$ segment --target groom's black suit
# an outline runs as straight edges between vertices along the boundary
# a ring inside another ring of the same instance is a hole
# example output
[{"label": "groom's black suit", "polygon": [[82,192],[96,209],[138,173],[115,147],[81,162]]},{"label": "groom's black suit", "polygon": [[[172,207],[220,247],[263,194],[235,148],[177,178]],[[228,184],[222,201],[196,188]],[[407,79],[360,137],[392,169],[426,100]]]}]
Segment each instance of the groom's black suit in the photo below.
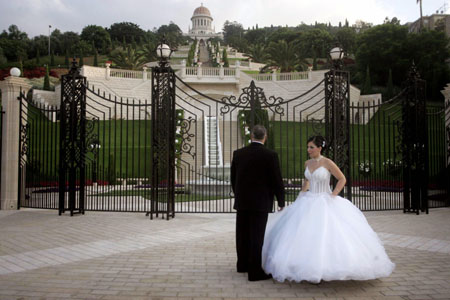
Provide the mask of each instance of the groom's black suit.
[{"label": "groom's black suit", "polygon": [[237,209],[236,226],[237,268],[238,272],[248,272],[248,279],[252,281],[268,278],[261,266],[261,255],[268,213],[272,211],[274,194],[277,198],[279,208],[285,206],[284,195],[284,186],[282,180],[278,157],[277,153],[266,148],[261,143],[253,142],[248,146],[234,151],[231,169],[231,179],[232,187],[235,197],[234,209]]}]

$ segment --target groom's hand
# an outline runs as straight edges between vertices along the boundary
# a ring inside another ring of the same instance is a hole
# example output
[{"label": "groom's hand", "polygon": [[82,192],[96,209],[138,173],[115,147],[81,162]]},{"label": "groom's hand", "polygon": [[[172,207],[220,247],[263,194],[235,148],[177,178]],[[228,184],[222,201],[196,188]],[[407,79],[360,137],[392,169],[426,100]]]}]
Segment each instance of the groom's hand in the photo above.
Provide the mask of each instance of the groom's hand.
[{"label": "groom's hand", "polygon": [[282,211],[284,208],[285,207],[280,207],[279,206],[278,211]]}]

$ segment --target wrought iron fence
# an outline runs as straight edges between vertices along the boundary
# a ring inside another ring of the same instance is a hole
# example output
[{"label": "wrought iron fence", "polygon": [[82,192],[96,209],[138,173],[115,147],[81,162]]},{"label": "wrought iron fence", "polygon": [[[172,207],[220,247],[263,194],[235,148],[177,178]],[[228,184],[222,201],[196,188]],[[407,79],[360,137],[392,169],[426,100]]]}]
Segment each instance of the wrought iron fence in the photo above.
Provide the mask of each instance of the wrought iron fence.
[{"label": "wrought iron fence", "polygon": [[59,158],[60,124],[58,120],[60,110],[56,107],[32,102],[23,93],[20,97],[20,156],[19,166],[20,181],[19,198],[21,207],[58,209],[59,185]]},{"label": "wrought iron fence", "polygon": [[[159,126],[150,100],[139,100],[112,95],[83,83],[81,87],[85,93],[86,133],[84,143],[84,165],[75,176],[84,183],[75,182],[74,189],[78,198],[82,189],[85,195],[84,210],[107,211],[201,213],[234,213],[229,174],[233,151],[249,143],[251,126],[258,123],[267,127],[269,138],[266,146],[279,154],[288,204],[296,200],[304,178],[304,165],[307,158],[307,139],[313,135],[332,136],[335,141],[342,133],[348,137],[333,144],[335,148],[348,147],[349,157],[346,174],[351,184],[346,187],[346,196],[351,195],[352,202],[362,210],[379,210],[404,209],[405,205],[403,130],[404,128],[402,106],[405,90],[393,99],[383,102],[373,101],[334,108],[332,116],[340,116],[339,112],[347,111],[348,128],[330,135],[331,117],[327,117],[326,89],[348,98],[348,87],[329,87],[322,81],[297,97],[286,99],[267,94],[253,82],[238,96],[213,97],[202,93],[176,76],[173,89],[175,116],[170,117],[173,123]],[[21,102],[21,177],[25,183],[21,207],[58,208],[58,191],[69,192],[69,184],[60,180],[60,145],[61,141],[60,108],[31,103],[23,95]],[[449,206],[448,168],[446,164],[448,141],[446,145],[443,107],[428,107],[426,112],[428,147],[428,207]],[[168,161],[160,157],[169,151],[174,155],[175,174],[170,175]],[[174,179],[174,200],[168,198],[170,180]],[[161,146],[172,135],[174,143],[165,148]],[[164,102],[158,103],[159,108],[164,107]],[[160,162],[155,170],[155,159]],[[163,173],[171,176],[158,176]]]}]

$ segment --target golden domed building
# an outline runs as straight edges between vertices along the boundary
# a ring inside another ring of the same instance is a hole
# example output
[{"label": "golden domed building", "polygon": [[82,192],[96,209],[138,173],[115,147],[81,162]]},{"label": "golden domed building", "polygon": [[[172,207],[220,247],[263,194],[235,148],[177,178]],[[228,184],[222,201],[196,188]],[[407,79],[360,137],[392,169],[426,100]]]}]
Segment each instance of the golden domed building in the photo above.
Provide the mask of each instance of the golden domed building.
[{"label": "golden domed building", "polygon": [[215,33],[215,29],[212,25],[213,19],[210,12],[208,8],[203,6],[203,4],[200,6],[195,9],[191,18],[192,23],[192,27],[189,27],[188,33],[187,35],[194,39],[202,40],[207,40],[214,37],[223,38],[223,33]]}]

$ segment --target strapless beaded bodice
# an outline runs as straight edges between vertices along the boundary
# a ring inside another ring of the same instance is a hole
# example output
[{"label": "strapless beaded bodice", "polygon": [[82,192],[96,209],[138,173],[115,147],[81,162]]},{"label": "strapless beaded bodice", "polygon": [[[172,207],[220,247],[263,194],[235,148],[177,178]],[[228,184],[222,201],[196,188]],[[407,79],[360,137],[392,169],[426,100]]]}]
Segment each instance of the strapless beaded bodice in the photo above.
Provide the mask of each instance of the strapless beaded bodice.
[{"label": "strapless beaded bodice", "polygon": [[310,185],[309,186],[309,191],[313,193],[331,193],[330,182],[330,173],[325,167],[321,166],[320,166],[311,173],[311,172],[307,166],[305,172],[305,176],[309,181]]}]

